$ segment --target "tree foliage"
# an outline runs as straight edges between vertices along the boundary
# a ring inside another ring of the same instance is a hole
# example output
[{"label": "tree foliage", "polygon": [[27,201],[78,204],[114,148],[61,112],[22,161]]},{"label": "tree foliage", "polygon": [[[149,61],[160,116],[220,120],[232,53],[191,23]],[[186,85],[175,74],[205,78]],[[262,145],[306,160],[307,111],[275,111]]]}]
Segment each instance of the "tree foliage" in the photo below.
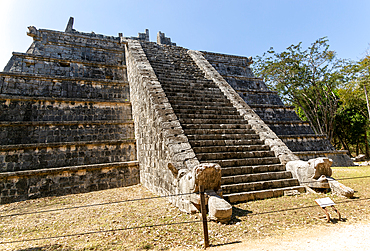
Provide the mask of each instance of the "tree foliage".
[{"label": "tree foliage", "polygon": [[333,136],[334,121],[338,106],[339,99],[337,89],[343,82],[344,75],[341,70],[344,62],[336,57],[336,53],[329,49],[328,39],[325,37],[317,40],[306,49],[302,49],[302,43],[289,46],[285,51],[278,53],[272,48],[261,57],[256,57],[255,62],[255,72],[258,77],[263,77],[266,83],[272,90],[276,90],[280,95],[285,103],[295,105],[302,118],[308,121],[317,134],[327,134],[330,140]]},{"label": "tree foliage", "polygon": [[366,56],[366,57],[357,62],[351,62],[344,67],[343,71],[346,78],[346,83],[337,90],[340,98],[340,107],[337,112],[334,131],[335,136],[344,148],[350,151],[354,149],[357,156],[362,144],[366,150],[360,150],[368,156],[369,156],[368,142],[369,120],[369,113],[366,100],[365,90],[369,90],[370,85],[370,56]]}]

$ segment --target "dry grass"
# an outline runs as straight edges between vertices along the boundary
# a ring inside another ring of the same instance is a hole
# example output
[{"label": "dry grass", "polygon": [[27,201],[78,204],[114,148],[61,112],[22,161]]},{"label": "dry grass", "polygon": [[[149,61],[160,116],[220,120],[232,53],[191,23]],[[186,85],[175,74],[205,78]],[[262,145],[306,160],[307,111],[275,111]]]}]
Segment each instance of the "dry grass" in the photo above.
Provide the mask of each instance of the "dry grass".
[{"label": "dry grass", "polygon": [[[179,222],[199,220],[199,215],[189,215],[182,213],[163,199],[144,200],[90,207],[79,207],[79,206],[150,197],[155,196],[144,188],[139,185],[131,187],[107,190],[83,194],[46,198],[15,203],[0,206],[0,215],[23,214],[15,216],[0,218],[0,242],[11,242],[30,239],[47,238],[33,241],[0,244],[0,250],[145,250],[150,249],[161,250],[180,249],[201,249],[203,237],[201,223],[194,223],[106,232],[84,235],[75,235],[81,233],[119,229],[159,224],[167,224]],[[233,209],[233,221],[227,225],[209,222],[210,243],[214,246],[219,246],[247,239],[263,238],[267,236],[277,236],[289,230],[295,229],[310,228],[316,225],[332,224],[316,218],[322,214],[314,202],[315,199],[328,196],[335,201],[346,222],[333,222],[339,224],[348,224],[366,219],[370,213],[370,178],[342,180],[342,183],[356,190],[356,198],[351,200],[329,194],[302,194],[297,196],[276,198],[272,199],[236,204]],[[370,176],[370,166],[364,167],[334,168],[334,178]],[[37,214],[24,214],[32,211],[50,211]],[[69,237],[47,239],[48,237],[74,235]],[[72,207],[74,209],[54,211],[51,210]]]}]

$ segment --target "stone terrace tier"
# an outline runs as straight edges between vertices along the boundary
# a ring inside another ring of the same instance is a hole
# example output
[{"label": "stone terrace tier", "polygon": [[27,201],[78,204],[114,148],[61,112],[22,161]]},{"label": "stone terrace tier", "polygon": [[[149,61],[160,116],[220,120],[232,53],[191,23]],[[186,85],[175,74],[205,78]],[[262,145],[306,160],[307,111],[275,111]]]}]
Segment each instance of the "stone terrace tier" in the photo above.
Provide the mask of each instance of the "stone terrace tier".
[{"label": "stone terrace tier", "polygon": [[336,151],[324,135],[316,135],[308,123],[301,120],[294,111],[293,107],[285,106],[275,91],[270,91],[263,81],[263,80],[254,76],[249,66],[252,62],[251,58],[212,53],[207,52],[203,52],[204,56],[222,76],[237,92],[243,99],[277,135],[289,148],[293,152],[303,160],[307,160],[311,158],[320,157],[330,157],[334,161],[333,166],[349,166],[353,164],[346,152],[342,151]]},{"label": "stone terrace tier", "polygon": [[292,189],[305,190],[299,184],[297,180],[292,178],[292,174],[287,172],[274,153],[259,137],[251,127],[237,111],[213,81],[206,79],[203,72],[196,65],[188,54],[186,49],[179,47],[162,45],[142,42],[142,46],[153,69],[173,109],[181,124],[184,133],[187,137],[196,155],[197,159],[201,162],[219,163],[222,168],[222,187],[225,198],[231,202],[245,201],[279,196],[283,195],[283,191]]},{"label": "stone terrace tier", "polygon": [[132,118],[124,45],[118,37],[109,37],[77,32],[62,32],[46,30],[38,30],[31,26],[29,34],[34,40],[27,53],[14,53],[4,70],[0,75],[0,172],[7,172],[76,166],[90,165],[106,163],[119,163],[136,160],[136,150],[134,136],[134,124]]}]

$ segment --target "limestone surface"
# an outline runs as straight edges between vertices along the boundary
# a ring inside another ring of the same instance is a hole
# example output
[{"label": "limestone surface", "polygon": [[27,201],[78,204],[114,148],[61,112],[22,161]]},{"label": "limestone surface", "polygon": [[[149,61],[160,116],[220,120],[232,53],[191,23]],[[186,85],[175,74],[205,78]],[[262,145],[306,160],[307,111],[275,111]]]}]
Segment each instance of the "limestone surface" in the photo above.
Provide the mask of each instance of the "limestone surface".
[{"label": "limestone surface", "polygon": [[[0,172],[14,173],[12,177],[28,177],[21,180],[25,187],[19,183],[0,186],[0,200],[10,202],[37,196],[48,196],[58,190],[57,180],[69,170],[87,170],[87,177],[71,172],[68,182],[62,182],[63,193],[101,189],[132,184],[138,181],[156,194],[167,195],[171,202],[185,212],[196,212],[199,207],[199,185],[204,186],[209,207],[209,217],[225,223],[231,215],[231,207],[228,203],[281,196],[288,190],[304,191],[297,178],[304,173],[317,181],[321,175],[330,176],[329,169],[316,162],[314,169],[286,171],[285,164],[290,161],[302,159],[331,154],[335,163],[346,163],[345,155],[332,149],[323,135],[315,135],[307,122],[300,121],[293,108],[284,106],[276,92],[270,91],[261,79],[254,77],[250,66],[252,58],[189,50],[176,45],[163,32],[158,32],[157,43],[149,41],[149,29],[135,37],[126,37],[120,32],[117,37],[76,31],[73,27],[75,21],[71,16],[64,32],[28,27],[28,35],[34,39],[26,53],[14,53],[0,76]],[[97,170],[103,165],[104,173],[111,165],[115,170],[104,175]],[[38,172],[53,173],[53,176],[35,178]],[[125,168],[127,163],[136,170],[129,173]],[[31,172],[24,176],[21,172]]]},{"label": "limestone surface", "polygon": [[354,196],[354,190],[342,184],[331,177],[333,172],[331,168],[332,160],[327,158],[317,158],[306,161],[294,161],[288,162],[286,166],[287,170],[292,172],[293,176],[297,178],[301,184],[313,188],[321,188],[330,189],[335,194],[346,197],[351,198]]},{"label": "limestone surface", "polygon": [[326,177],[330,177],[332,174],[331,164],[332,166],[332,160],[327,158],[315,158],[317,159],[312,159],[308,161],[291,161],[286,164],[286,169],[292,172],[293,176],[297,178],[301,184],[311,187],[316,188],[330,188]]}]

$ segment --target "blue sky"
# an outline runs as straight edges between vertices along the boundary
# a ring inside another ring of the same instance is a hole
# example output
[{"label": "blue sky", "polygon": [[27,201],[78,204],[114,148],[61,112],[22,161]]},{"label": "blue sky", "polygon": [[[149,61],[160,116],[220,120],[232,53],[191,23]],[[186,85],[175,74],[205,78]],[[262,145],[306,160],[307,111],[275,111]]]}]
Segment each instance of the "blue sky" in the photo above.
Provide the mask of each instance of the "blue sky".
[{"label": "blue sky", "polygon": [[150,31],[150,40],[155,41],[158,30],[163,32],[180,46],[196,50],[201,50],[245,56],[252,56],[261,55],[271,47],[280,52],[290,45],[302,42],[305,48],[317,39],[327,35],[332,50],[336,51],[339,57],[357,60],[363,57],[369,48],[370,38],[370,0],[350,0],[346,1],[338,0],[247,0],[243,1],[193,0],[182,1],[174,0],[135,0],[130,1],[60,0],[0,0],[0,71],[4,68],[13,51],[20,52],[25,52],[33,40],[26,35],[27,27],[31,25],[41,28],[57,30],[64,30],[70,16],[75,17],[74,28],[80,31],[97,33],[117,36],[118,32],[123,32],[125,36],[137,36],[137,32],[143,32],[147,27]]}]

